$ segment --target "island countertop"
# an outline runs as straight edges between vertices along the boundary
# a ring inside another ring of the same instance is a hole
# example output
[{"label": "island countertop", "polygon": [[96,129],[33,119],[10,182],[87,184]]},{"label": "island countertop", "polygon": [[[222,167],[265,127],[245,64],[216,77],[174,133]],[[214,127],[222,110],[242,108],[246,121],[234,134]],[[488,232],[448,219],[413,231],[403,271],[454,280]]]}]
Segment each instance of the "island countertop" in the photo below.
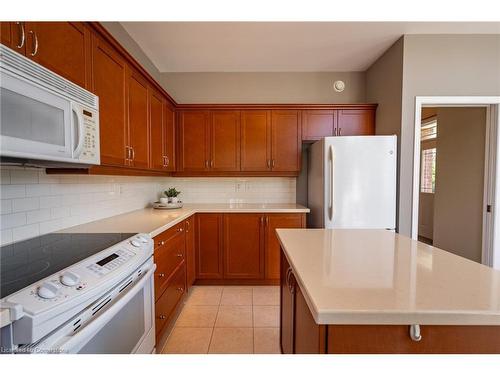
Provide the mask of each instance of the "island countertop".
[{"label": "island countertop", "polygon": [[277,233],[284,253],[292,269],[316,324],[357,324],[395,325],[402,324],[453,325],[500,325],[500,272],[488,267],[390,231],[382,230],[338,229],[278,229]]}]

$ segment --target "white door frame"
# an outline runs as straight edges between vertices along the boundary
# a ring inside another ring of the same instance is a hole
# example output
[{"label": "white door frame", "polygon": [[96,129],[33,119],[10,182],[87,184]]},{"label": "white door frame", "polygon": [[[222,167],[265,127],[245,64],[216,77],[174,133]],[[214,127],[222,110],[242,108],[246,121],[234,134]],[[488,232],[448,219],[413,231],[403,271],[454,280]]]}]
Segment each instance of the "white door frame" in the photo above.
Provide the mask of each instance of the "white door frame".
[{"label": "white door frame", "polygon": [[487,120],[485,154],[485,187],[483,200],[485,205],[492,205],[491,215],[485,212],[483,219],[482,263],[500,269],[500,228],[495,228],[494,223],[500,223],[500,210],[495,210],[494,202],[500,202],[500,146],[500,133],[498,129],[500,122],[500,96],[416,96],[415,102],[414,145],[413,176],[412,209],[412,238],[418,240],[418,222],[420,173],[421,139],[420,134],[422,106],[433,107],[451,107],[478,106],[487,108]]}]

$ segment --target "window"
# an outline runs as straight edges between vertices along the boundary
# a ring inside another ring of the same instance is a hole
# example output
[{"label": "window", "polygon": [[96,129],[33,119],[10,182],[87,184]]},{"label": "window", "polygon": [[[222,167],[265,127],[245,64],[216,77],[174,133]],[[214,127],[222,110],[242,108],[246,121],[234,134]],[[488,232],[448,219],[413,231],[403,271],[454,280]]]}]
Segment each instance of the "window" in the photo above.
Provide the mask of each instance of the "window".
[{"label": "window", "polygon": [[436,155],[436,148],[430,148],[422,150],[421,161],[422,159],[421,174],[421,193],[435,193],[435,177]]},{"label": "window", "polygon": [[421,141],[424,141],[434,139],[437,137],[437,119],[434,117],[433,119],[428,121],[424,121],[421,126]]}]

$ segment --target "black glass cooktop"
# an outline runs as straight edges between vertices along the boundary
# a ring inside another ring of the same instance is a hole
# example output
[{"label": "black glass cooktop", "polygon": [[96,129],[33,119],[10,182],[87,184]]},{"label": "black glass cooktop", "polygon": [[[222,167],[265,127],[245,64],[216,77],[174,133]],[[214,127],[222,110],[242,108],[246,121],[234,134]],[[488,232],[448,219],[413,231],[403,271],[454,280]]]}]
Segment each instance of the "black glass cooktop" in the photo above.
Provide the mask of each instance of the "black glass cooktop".
[{"label": "black glass cooktop", "polygon": [[7,296],[59,271],[101,251],[136,234],[137,233],[87,233],[83,234],[53,233],[0,247],[0,298]]}]

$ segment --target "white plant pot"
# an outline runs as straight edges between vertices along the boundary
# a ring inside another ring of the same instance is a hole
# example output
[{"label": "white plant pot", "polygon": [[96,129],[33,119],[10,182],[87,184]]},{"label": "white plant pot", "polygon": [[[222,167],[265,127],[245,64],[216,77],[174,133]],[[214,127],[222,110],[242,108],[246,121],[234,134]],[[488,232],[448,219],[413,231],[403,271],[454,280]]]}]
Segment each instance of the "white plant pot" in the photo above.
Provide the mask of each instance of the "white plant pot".
[{"label": "white plant pot", "polygon": [[172,198],[168,198],[170,199],[170,203],[177,203],[178,201],[178,197],[170,197]]},{"label": "white plant pot", "polygon": [[169,202],[169,198],[165,197],[161,197],[160,200],[161,204],[168,204]]}]

